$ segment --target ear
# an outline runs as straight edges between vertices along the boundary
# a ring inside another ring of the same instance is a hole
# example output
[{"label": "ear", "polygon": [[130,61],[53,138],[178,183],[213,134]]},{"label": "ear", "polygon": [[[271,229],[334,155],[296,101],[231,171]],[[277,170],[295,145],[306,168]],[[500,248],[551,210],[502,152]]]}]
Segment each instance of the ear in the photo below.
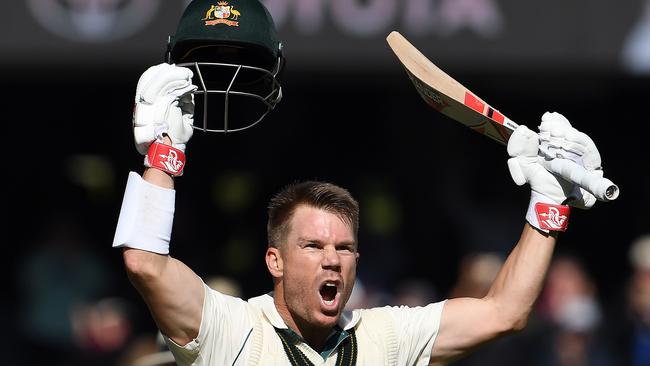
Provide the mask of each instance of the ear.
[{"label": "ear", "polygon": [[283,274],[283,262],[279,248],[272,247],[268,247],[266,252],[265,259],[267,266],[267,268],[272,276],[275,278],[280,278]]}]

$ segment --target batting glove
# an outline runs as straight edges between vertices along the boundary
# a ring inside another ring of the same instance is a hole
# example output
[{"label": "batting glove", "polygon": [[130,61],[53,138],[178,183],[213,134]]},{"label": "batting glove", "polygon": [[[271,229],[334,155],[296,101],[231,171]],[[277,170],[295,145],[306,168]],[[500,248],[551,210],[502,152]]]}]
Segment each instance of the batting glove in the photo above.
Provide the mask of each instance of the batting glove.
[{"label": "batting glove", "polygon": [[508,145],[508,152],[511,157],[508,161],[508,165],[512,178],[517,185],[530,184],[531,188],[531,199],[526,218],[531,225],[543,231],[566,231],[570,209],[568,205],[586,209],[592,207],[596,200],[593,195],[576,185],[562,178],[551,173],[543,167],[554,159],[568,159],[573,161],[577,164],[576,169],[596,170],[600,168],[600,156],[593,142],[587,135],[576,130],[565,117],[557,113],[545,113],[542,119],[539,135],[524,126],[519,126],[511,136]]},{"label": "batting glove", "polygon": [[[145,156],[145,165],[161,169],[173,175],[181,175],[184,162],[184,154],[186,146],[193,133],[193,124],[194,104],[192,92],[198,88],[192,84],[192,70],[163,63],[151,67],[143,73],[138,82],[135,98],[135,105],[133,117],[134,139],[137,150]],[[168,136],[172,142],[172,149],[160,144],[164,136]]]}]

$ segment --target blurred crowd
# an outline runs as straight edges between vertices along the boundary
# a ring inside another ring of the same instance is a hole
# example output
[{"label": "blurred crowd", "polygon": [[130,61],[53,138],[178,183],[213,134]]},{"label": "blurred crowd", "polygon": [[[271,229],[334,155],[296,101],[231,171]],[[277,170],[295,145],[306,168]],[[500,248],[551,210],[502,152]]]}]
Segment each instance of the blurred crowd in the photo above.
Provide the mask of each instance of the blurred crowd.
[{"label": "blurred crowd", "polygon": [[[126,295],[113,282],[123,273],[99,253],[90,251],[86,243],[88,236],[76,221],[63,215],[53,221],[43,242],[28,252],[16,267],[18,312],[14,321],[18,337],[9,340],[10,351],[7,365],[53,366],[96,365],[138,366],[173,365],[173,359],[137,296]],[[629,279],[620,285],[620,293],[606,295],[614,298],[603,298],[598,286],[582,261],[574,256],[559,254],[554,257],[545,286],[528,325],[524,331],[486,345],[455,365],[607,366],[611,365],[650,366],[650,234],[638,237],[629,247]],[[446,294],[429,281],[416,278],[403,279],[390,288],[383,285],[387,283],[360,273],[348,307],[359,308],[389,305],[421,306],[433,301],[463,296],[480,297],[485,295],[503,262],[503,255],[489,251],[466,254],[458,266],[457,280]],[[207,284],[221,292],[235,296],[244,296],[243,285],[232,278],[214,275],[206,278]]]}]

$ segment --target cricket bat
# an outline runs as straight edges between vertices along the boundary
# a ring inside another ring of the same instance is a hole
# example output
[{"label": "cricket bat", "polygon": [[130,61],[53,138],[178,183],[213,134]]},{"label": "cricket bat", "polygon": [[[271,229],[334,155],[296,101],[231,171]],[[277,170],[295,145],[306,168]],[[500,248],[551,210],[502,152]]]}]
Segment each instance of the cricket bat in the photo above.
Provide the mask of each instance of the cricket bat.
[{"label": "cricket bat", "polygon": [[[404,67],[408,75],[419,94],[430,107],[476,131],[502,144],[506,145],[512,133],[519,125],[511,120],[470,91],[435,65],[398,32],[394,31],[387,36],[387,42]],[[593,194],[600,201],[610,201],[616,199],[619,193],[619,188],[613,183],[596,172],[588,171],[583,168],[575,170],[576,163],[567,159],[553,159],[544,167],[549,171],[574,183]]]}]

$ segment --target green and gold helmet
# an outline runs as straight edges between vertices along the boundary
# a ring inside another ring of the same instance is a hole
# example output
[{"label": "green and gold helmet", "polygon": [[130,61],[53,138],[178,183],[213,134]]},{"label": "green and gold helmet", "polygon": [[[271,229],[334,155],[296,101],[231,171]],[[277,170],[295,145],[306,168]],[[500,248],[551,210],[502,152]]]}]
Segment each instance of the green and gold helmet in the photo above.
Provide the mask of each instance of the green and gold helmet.
[{"label": "green and gold helmet", "polygon": [[269,12],[259,0],[231,0],[227,1],[193,0],[186,8],[179,22],[175,35],[170,36],[166,56],[166,62],[189,68],[194,72],[194,83],[199,89],[195,92],[197,107],[194,128],[211,132],[233,132],[250,128],[262,120],[280,101],[282,94],[279,76],[284,64],[282,45],[278,38],[273,20]]}]

